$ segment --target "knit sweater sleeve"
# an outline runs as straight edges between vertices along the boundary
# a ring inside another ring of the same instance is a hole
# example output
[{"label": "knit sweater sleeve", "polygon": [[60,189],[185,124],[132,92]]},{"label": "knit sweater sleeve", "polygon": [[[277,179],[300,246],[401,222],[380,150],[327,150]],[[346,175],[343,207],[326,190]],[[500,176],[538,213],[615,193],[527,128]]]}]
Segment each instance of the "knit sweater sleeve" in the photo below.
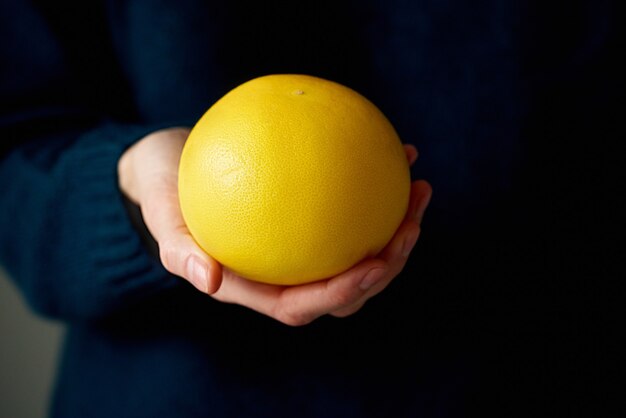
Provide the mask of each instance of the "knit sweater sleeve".
[{"label": "knit sweater sleeve", "polygon": [[18,286],[33,309],[42,314],[66,320],[101,318],[157,292],[179,285],[178,279],[166,273],[157,260],[149,255],[129,219],[117,182],[117,161],[126,147],[155,128],[151,126],[133,126],[114,124],[105,124],[80,132],[58,132],[23,143],[0,156],[0,261]]},{"label": "knit sweater sleeve", "polygon": [[130,145],[150,132],[167,127],[192,124],[210,101],[209,95],[214,78],[204,61],[194,59],[198,51],[211,51],[210,45],[198,44],[194,39],[210,39],[201,35],[202,19],[192,26],[186,18],[169,12],[179,10],[177,2],[82,2],[70,12],[55,2],[0,2],[0,178],[0,266],[5,269],[34,310],[44,315],[68,321],[100,319],[130,308],[158,294],[187,286],[184,281],[167,273],[156,258],[150,254],[129,215],[118,186],[117,165],[120,156]]}]

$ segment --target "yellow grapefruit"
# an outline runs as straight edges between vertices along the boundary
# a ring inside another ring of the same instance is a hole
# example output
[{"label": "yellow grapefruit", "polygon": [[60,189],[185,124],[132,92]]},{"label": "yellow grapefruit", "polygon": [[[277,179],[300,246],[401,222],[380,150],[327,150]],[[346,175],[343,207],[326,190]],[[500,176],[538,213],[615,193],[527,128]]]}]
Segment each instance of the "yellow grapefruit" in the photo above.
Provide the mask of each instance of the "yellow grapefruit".
[{"label": "yellow grapefruit", "polygon": [[192,235],[202,249],[230,270],[249,279],[267,283],[289,285],[305,283],[333,276],[349,268],[364,258],[375,256],[387,244],[402,221],[408,206],[410,187],[409,167],[402,145],[392,125],[376,106],[356,92],[335,82],[304,75],[270,75],[251,80],[233,89],[213,105],[194,126],[183,150],[179,170],[179,198],[184,219]]}]

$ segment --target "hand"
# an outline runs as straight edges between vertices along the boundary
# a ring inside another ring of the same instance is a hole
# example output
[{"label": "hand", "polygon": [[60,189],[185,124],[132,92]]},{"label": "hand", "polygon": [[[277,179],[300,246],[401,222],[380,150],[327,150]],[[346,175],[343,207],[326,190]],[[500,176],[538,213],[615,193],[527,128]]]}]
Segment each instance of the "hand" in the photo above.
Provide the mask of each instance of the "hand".
[{"label": "hand", "polygon": [[[222,266],[198,247],[186,227],[179,208],[177,186],[179,158],[190,130],[181,128],[173,128],[155,132],[145,137],[127,150],[120,160],[118,166],[120,189],[132,200],[140,206],[145,224],[159,245],[161,262],[168,271],[187,280],[199,290],[222,302],[240,304],[289,325],[297,326],[306,324],[323,315],[329,314],[338,317],[345,317],[358,311],[368,299],[381,292],[403,268],[413,247],[418,239],[421,220],[431,197],[431,187],[426,181],[420,180],[412,183],[410,203],[406,217],[390,242],[377,257],[362,261],[350,269],[332,278],[299,286],[278,286],[254,282],[238,276]],[[411,164],[417,159],[417,151],[413,146],[405,145],[406,156]]]}]

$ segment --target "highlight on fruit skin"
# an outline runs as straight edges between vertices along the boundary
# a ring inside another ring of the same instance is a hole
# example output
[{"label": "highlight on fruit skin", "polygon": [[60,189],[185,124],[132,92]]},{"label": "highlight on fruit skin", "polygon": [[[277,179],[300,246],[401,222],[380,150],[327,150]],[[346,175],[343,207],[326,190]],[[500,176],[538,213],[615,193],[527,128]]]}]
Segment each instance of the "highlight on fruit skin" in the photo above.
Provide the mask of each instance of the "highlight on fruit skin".
[{"label": "highlight on fruit skin", "polygon": [[227,268],[246,278],[271,284],[292,285],[324,279],[343,272],[365,258],[375,256],[389,241],[404,218],[408,205],[410,189],[410,173],[403,147],[393,126],[376,106],[354,90],[335,82],[307,75],[277,74],[255,78],[233,89],[210,107],[194,126],[183,150],[179,168],[179,194],[182,213],[189,230],[200,247]]}]

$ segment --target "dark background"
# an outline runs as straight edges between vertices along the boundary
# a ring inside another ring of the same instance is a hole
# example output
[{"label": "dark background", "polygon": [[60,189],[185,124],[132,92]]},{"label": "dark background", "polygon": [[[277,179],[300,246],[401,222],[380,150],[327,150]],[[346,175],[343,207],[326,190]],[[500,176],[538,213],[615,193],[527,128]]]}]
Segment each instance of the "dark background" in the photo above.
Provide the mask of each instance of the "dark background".
[{"label": "dark background", "polygon": [[[185,80],[167,76],[168,66],[158,66],[138,80],[147,96],[134,98],[144,115],[123,105],[131,102],[124,80],[105,58],[111,45],[82,50],[80,32],[105,28],[61,25],[53,29],[64,38],[75,39],[75,57],[95,50],[95,55],[81,62],[82,77],[118,79],[115,95],[106,86],[90,95],[93,107],[117,111],[116,118],[154,122],[199,116],[210,103],[235,86],[255,76],[272,73],[308,73],[338,81],[356,89],[377,104],[390,119],[403,140],[417,145],[421,154],[412,175],[432,182],[434,193],[417,247],[404,274],[355,316],[341,321],[325,317],[305,329],[285,333],[269,321],[235,307],[225,307],[243,334],[242,345],[258,339],[255,328],[308,348],[307,343],[330,347],[334,338],[353,339],[344,350],[363,344],[382,345],[391,340],[398,348],[384,350],[387,362],[425,361],[423,396],[430,386],[451,397],[466,396],[478,411],[504,411],[506,416],[597,416],[599,409],[618,399],[618,381],[623,381],[623,360],[619,358],[617,339],[623,332],[620,282],[623,278],[623,208],[617,203],[624,191],[620,174],[624,162],[618,146],[624,139],[624,24],[622,3],[610,1],[539,2],[443,1],[296,2],[276,5],[239,0],[216,6],[211,12],[215,30],[230,41],[222,45],[204,37],[186,49],[214,51],[185,62],[184,48],[172,47],[170,58],[191,75],[208,69],[214,82],[196,86],[181,106],[151,101],[155,94],[173,98],[185,89]],[[137,331],[145,312],[124,316],[129,333]],[[126,73],[133,77],[133,59],[145,63],[160,57],[141,56],[141,49],[128,60]],[[39,7],[62,23],[64,11],[41,1]],[[136,42],[165,42],[148,29]],[[156,16],[129,14],[149,29]],[[79,89],[62,91],[67,101],[82,97]],[[376,366],[359,356],[348,367]],[[88,3],[81,12],[88,14],[99,6]],[[120,324],[111,319],[111,327],[120,332]],[[73,84],[97,85],[92,79]],[[195,2],[180,1],[180,10]],[[474,388],[462,380],[471,375]],[[188,25],[206,25],[203,19]],[[455,378],[462,394],[455,393]]]}]

